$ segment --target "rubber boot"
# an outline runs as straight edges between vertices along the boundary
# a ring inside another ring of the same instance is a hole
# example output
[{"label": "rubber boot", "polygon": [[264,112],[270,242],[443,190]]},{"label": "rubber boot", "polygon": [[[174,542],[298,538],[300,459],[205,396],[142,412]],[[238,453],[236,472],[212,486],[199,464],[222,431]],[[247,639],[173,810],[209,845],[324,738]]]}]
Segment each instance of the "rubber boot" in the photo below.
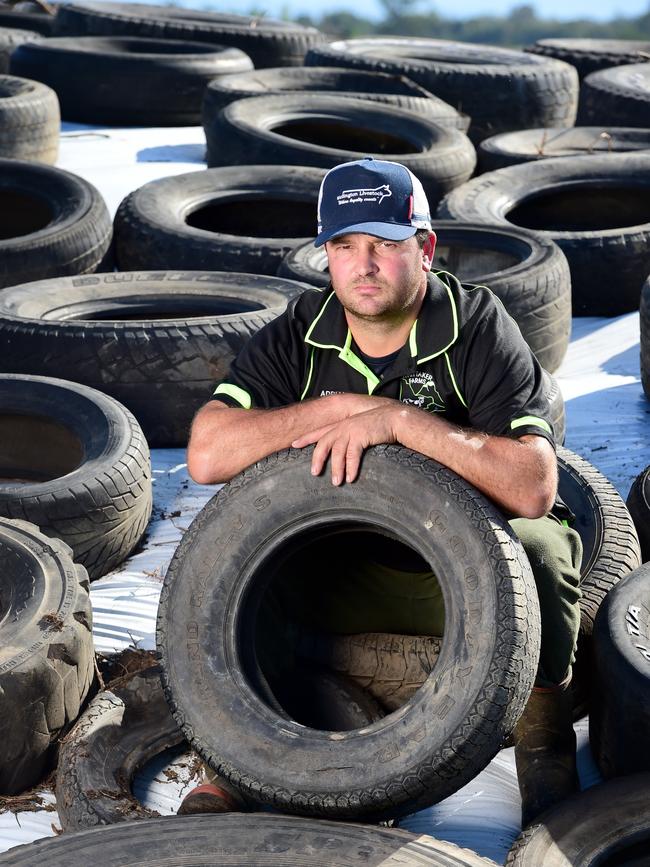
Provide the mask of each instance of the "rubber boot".
[{"label": "rubber boot", "polygon": [[561,684],[551,687],[535,687],[514,730],[515,756],[517,775],[522,801],[522,829],[526,827],[543,812],[580,789],[576,766],[576,740],[572,722],[573,706],[568,680]]}]

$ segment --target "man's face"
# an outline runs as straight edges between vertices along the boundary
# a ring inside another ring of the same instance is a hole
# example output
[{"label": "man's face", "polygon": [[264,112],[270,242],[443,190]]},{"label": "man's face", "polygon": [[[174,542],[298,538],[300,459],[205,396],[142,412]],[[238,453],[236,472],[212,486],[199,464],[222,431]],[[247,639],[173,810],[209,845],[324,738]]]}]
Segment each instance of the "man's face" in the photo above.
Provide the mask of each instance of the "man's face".
[{"label": "man's face", "polygon": [[357,318],[376,321],[398,319],[421,302],[426,288],[426,272],[430,270],[435,236],[421,249],[415,237],[402,241],[391,241],[360,233],[349,233],[326,243],[325,247],[328,258],[330,278],[337,297],[345,309]]}]

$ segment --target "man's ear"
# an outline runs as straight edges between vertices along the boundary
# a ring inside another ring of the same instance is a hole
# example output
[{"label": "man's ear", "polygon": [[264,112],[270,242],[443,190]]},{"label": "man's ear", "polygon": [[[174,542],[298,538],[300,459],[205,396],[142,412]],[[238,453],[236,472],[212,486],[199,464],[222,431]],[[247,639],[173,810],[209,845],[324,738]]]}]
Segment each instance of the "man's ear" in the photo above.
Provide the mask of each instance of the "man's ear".
[{"label": "man's ear", "polygon": [[436,234],[432,231],[423,246],[423,257],[422,266],[424,271],[430,271],[432,267],[434,256],[437,239]]}]

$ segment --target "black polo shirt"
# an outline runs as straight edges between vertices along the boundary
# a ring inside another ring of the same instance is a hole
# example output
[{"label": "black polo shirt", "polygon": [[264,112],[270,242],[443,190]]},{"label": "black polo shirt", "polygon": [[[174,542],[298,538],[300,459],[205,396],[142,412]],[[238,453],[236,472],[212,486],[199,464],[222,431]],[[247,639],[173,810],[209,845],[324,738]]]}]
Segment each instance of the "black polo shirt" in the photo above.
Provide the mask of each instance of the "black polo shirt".
[{"label": "black polo shirt", "polygon": [[291,301],[285,312],[253,335],[232,364],[227,378],[216,386],[214,397],[232,407],[272,408],[340,392],[378,395],[393,398],[441,415],[453,423],[471,427],[489,434],[517,437],[527,434],[541,435],[554,444],[549,403],[544,393],[541,369],[515,323],[489,288],[464,284],[446,271],[428,275],[428,291],[408,340],[379,378],[363,361],[352,340],[343,309],[331,288],[308,290]]}]

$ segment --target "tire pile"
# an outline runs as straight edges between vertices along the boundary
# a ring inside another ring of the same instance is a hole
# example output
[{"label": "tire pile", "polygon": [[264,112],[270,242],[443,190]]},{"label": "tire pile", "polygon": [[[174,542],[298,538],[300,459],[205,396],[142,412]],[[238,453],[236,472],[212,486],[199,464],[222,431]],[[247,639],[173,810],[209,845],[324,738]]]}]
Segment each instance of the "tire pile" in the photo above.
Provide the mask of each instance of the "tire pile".
[{"label": "tire pile", "polygon": [[[153,510],[149,447],[184,447],[193,415],[250,335],[280,313],[295,294],[328,284],[326,257],[312,247],[319,182],[330,166],[371,154],[402,162],[421,178],[433,209],[438,240],[435,267],[493,289],[543,365],[559,443],[564,441],[564,405],[554,377],[567,351],[572,316],[614,316],[640,309],[642,387],[650,397],[650,109],[648,43],[546,39],[524,51],[430,39],[380,37],[331,42],[315,29],[259,18],[163,7],[90,1],[61,4],[54,18],[35,12],[0,11],[0,550],[0,797],[23,793],[56,767],[57,809],[65,834],[0,854],[0,864],[135,863],[201,855],[201,863],[406,864],[477,865],[488,862],[468,850],[387,827],[353,824],[391,820],[446,798],[476,776],[503,745],[525,705],[536,672],[540,626],[534,580],[523,550],[498,509],[447,468],[398,446],[370,448],[358,484],[337,488],[308,474],[309,451],[286,450],[250,467],[212,498],[183,537],[165,577],[157,623],[158,656],[104,685],[97,681],[88,583],[116,569],[139,545]],[[641,858],[650,846],[650,565],[650,468],[642,468],[625,504],[606,478],[582,457],[559,447],[560,495],[574,513],[584,548],[580,634],[574,684],[576,716],[590,711],[591,746],[606,783],[562,804],[516,840],[508,865],[551,864],[550,847],[561,848],[565,864],[587,865],[607,850]],[[303,574],[306,553],[325,564],[345,536],[372,546],[384,533],[428,560],[443,585],[447,624],[443,637],[429,641],[380,633],[338,638],[298,629],[276,597],[282,569]],[[203,124],[209,168],[150,182],[126,195],[112,221],[102,195],[81,176],[56,168],[60,119],[78,124],[167,127]],[[184,740],[253,805],[278,812],[159,819],[132,796],[132,775],[151,757]]]}]

